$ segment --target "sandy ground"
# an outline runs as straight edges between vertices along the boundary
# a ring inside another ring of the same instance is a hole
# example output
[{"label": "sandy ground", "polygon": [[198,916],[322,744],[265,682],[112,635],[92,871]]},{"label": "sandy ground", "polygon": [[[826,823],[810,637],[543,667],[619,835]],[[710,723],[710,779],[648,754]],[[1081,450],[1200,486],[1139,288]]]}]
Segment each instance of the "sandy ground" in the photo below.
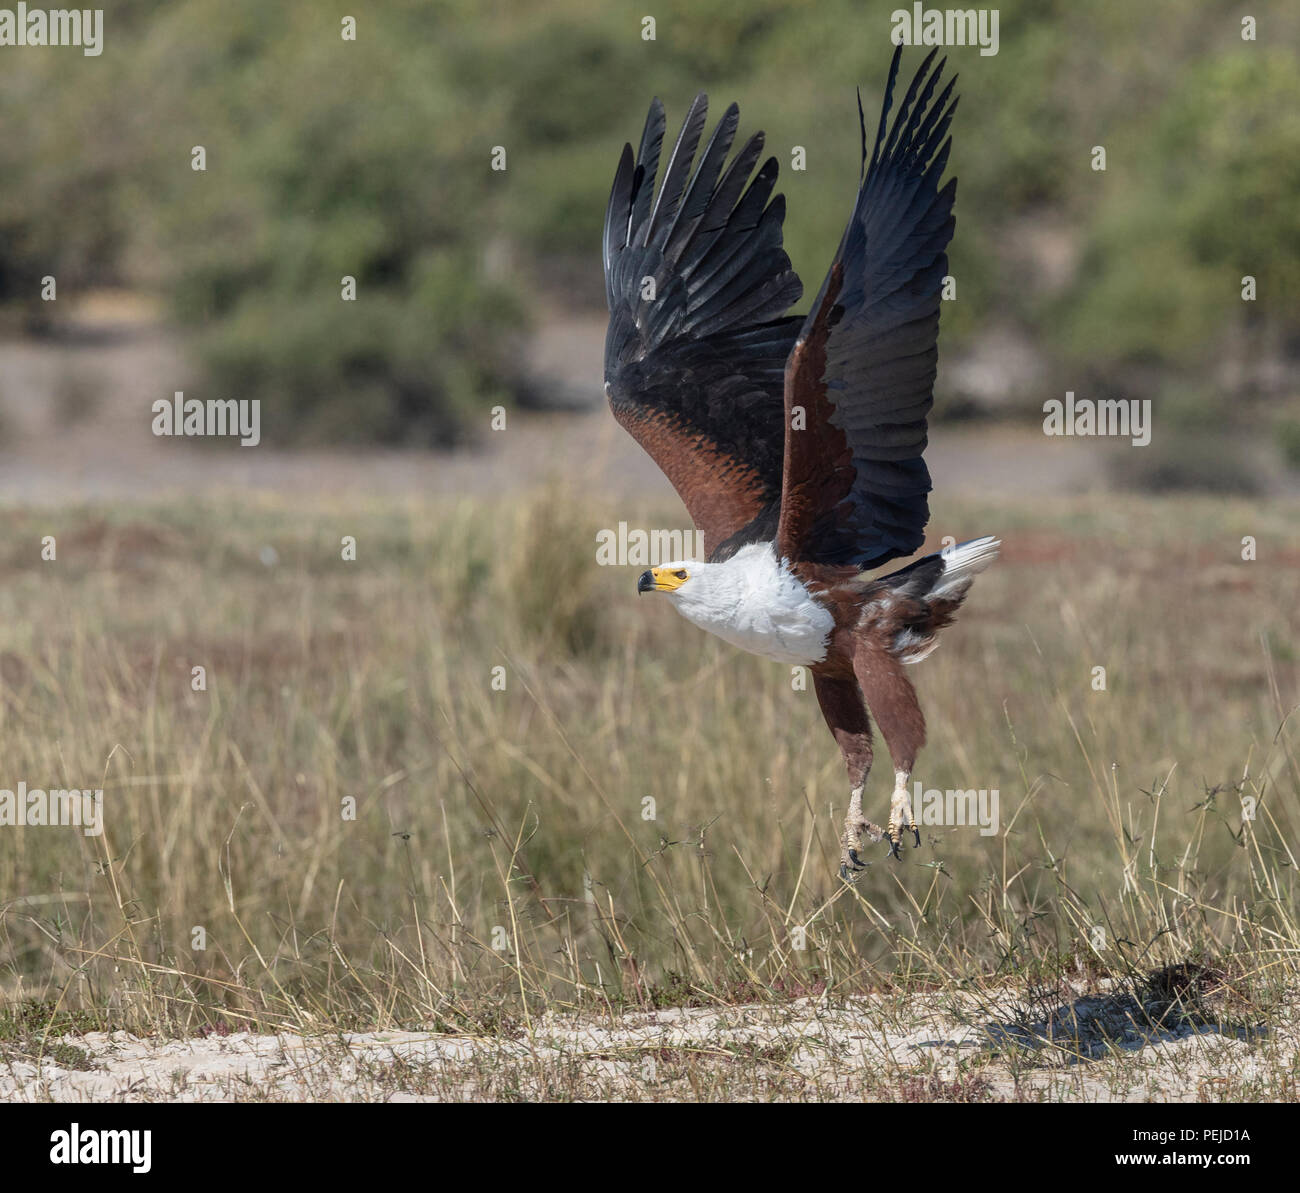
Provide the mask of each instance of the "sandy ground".
[{"label": "sandy ground", "polygon": [[324,1036],[235,1034],[169,1041],[94,1032],[61,1040],[60,1060],[7,1057],[0,1065],[0,1099],[23,1101],[429,1101],[477,1099],[689,1100],[1162,1101],[1270,1100],[1286,1093],[1300,1059],[1297,1024],[1214,1024],[1165,1012],[1156,1023],[1131,999],[1103,991],[1048,1003],[958,1001],[931,995],[856,998],[833,1005],[811,997],[779,1005],[669,1009],[606,1019],[553,1017],[493,1038],[397,1030]]}]

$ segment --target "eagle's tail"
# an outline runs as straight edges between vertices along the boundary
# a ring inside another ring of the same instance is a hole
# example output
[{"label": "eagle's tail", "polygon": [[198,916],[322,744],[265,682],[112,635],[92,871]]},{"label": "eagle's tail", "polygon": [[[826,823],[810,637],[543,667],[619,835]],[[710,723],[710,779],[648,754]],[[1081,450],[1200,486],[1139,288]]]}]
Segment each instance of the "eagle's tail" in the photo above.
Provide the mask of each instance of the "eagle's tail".
[{"label": "eagle's tail", "polygon": [[1001,545],[999,540],[991,536],[987,536],[944,548],[939,554],[943,569],[936,583],[930,590],[930,595],[939,597],[954,596],[959,601],[965,596],[974,578],[996,559]]},{"label": "eagle's tail", "polygon": [[948,547],[880,580],[902,599],[899,603],[901,622],[893,639],[893,652],[905,663],[919,662],[930,654],[938,644],[937,633],[953,621],[976,576],[997,557],[1000,545],[999,539],[987,536]]}]

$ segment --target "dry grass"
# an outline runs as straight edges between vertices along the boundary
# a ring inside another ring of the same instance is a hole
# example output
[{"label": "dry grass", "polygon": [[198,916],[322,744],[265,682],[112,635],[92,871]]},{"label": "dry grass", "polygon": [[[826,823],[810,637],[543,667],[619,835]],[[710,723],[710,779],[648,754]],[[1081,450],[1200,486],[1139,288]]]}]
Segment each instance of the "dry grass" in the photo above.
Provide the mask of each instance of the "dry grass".
[{"label": "dry grass", "polygon": [[[0,785],[104,787],[106,833],[91,839],[72,829],[0,827],[0,984],[13,1030],[0,1030],[28,1058],[67,1031],[124,1030],[164,1037],[249,1030],[319,1033],[418,1026],[506,1040],[528,1039],[556,1012],[610,1017],[655,1008],[924,995],[964,1017],[1014,991],[1021,1026],[995,1046],[1032,1069],[1065,1045],[1060,1011],[1090,997],[1130,999],[1096,1018],[1149,1015],[1150,973],[1175,964],[1208,963],[1257,1025],[1284,1015],[1300,969],[1295,859],[1300,806],[1296,597],[1300,584],[1296,507],[1102,498],[1019,507],[939,506],[934,535],[1001,534],[1005,557],[978,582],[963,619],[917,676],[931,731],[916,777],[928,787],[999,789],[1001,833],[936,826],[901,865],[879,860],[850,891],[835,878],[845,782],[811,692],[793,690],[789,669],[740,655],[633,592],[635,570],[594,567],[596,529],[618,523],[679,526],[681,513],[610,508],[554,490],[528,502],[326,506],[241,503],[10,513],[0,556]],[[900,1070],[871,1095],[958,1100],[1005,1094],[959,1074],[917,1078]],[[891,781],[882,754],[868,805],[883,816]],[[340,560],[341,536],[356,535],[358,562]],[[1258,539],[1258,562],[1240,561],[1242,535]],[[40,560],[41,536],[57,537],[57,562]],[[207,691],[191,691],[193,666],[207,668]],[[1293,1072],[1266,1095],[1296,1096]]]}]

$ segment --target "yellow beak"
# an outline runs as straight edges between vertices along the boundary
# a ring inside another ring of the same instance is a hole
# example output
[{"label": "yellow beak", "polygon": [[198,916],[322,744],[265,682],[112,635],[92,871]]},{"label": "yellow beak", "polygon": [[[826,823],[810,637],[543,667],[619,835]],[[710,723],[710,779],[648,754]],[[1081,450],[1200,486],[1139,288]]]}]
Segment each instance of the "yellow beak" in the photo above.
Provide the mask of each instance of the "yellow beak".
[{"label": "yellow beak", "polygon": [[680,587],[685,581],[686,577],[678,575],[677,570],[662,568],[654,568],[641,574],[638,580],[637,588],[638,594],[650,591],[670,592]]}]

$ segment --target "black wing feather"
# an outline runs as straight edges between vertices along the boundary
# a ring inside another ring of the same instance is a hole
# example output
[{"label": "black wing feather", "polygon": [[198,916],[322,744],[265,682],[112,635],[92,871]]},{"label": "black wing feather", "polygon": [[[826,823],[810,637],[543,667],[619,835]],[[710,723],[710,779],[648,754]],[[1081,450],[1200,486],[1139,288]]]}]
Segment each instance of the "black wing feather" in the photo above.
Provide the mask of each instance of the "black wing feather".
[{"label": "black wing feather", "polygon": [[707,117],[707,98],[704,93],[699,93],[692,102],[665,170],[663,181],[646,227],[646,242],[662,250],[675,223],[680,199],[686,185]]},{"label": "black wing feather", "polygon": [[831,406],[830,422],[843,432],[853,463],[849,491],[833,493],[834,507],[808,522],[810,539],[799,545],[805,559],[870,567],[913,553],[923,543],[931,482],[923,457],[937,365],[937,343],[942,282],[949,269],[946,251],[954,230],[955,179],[940,187],[951,146],[947,133],[958,101],[951,96],[955,78],[934,98],[946,60],[932,70],[935,52],[927,56],[904,95],[892,124],[889,119],[902,48],[891,63],[877,134],[869,162],[866,157],[864,119],[864,173],[856,203],[833,265],[800,335],[810,336],[837,266],[841,286],[825,319],[825,364],[820,383]]},{"label": "black wing feather", "polygon": [[[783,372],[802,318],[780,318],[801,296],[802,286],[782,246],[783,198],[771,199],[779,168],[770,158],[749,181],[764,144],[761,132],[750,138],[727,165],[740,115],[734,103],[727,109],[691,172],[706,123],[707,101],[702,93],[693,102],[666,165],[658,197],[653,198],[664,131],[663,109],[656,99],[651,107],[637,156],[626,146],[615,175],[604,227],[604,269],[610,317],[605,352],[606,390],[617,418],[645,445],[676,486],[698,523],[697,508],[710,507],[706,544],[715,554],[725,540],[771,532],[771,525],[757,523],[759,512],[774,510],[780,498],[783,443]],[[705,479],[716,489],[729,483],[742,488],[731,515],[719,515],[717,494],[705,492]],[[689,443],[721,471],[701,479],[679,456]],[[654,297],[642,296],[645,278],[654,278]]]},{"label": "black wing feather", "polygon": [[[633,229],[647,229],[655,177],[666,127],[666,119],[663,105],[657,96],[653,98],[648,112],[637,157],[637,173],[633,191],[634,200],[627,214],[627,236],[622,243],[630,243]],[[639,243],[645,244],[643,237]]]}]

